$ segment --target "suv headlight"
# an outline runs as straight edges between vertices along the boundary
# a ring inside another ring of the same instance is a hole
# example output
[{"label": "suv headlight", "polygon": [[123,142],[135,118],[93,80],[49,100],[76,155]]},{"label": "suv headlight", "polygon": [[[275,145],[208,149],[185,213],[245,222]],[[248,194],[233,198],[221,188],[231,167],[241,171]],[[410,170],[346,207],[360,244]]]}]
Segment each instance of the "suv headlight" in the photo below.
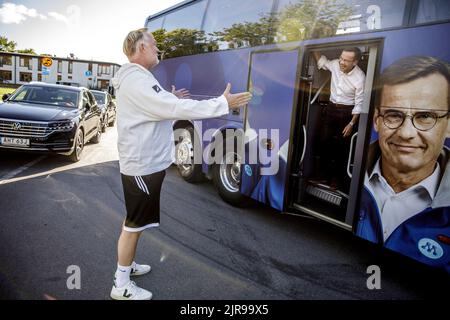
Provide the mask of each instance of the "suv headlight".
[{"label": "suv headlight", "polygon": [[75,125],[75,122],[72,120],[69,120],[65,121],[61,121],[49,123],[49,128],[53,131],[68,131],[72,130]]}]

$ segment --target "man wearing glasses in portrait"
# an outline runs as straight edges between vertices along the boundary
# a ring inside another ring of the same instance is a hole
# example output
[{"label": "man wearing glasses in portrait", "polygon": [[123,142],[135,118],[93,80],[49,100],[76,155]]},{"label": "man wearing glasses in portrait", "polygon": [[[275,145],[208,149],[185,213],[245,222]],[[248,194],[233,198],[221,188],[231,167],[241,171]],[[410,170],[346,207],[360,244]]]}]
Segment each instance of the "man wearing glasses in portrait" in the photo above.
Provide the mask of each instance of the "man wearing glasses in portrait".
[{"label": "man wearing glasses in portrait", "polygon": [[378,134],[378,139],[370,147],[358,223],[356,232],[360,236],[429,265],[443,268],[450,273],[450,150],[445,144],[445,140],[450,137],[450,115],[449,111],[450,89],[450,64],[432,57],[414,56],[398,60],[386,69],[381,75],[379,85],[380,93],[373,120],[375,130]]}]

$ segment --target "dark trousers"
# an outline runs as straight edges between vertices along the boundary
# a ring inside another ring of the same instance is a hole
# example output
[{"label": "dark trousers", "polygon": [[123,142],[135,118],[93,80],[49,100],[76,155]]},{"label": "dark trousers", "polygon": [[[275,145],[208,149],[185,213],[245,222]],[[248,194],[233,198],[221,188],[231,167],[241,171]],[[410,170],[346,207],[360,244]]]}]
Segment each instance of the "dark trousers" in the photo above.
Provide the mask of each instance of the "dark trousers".
[{"label": "dark trousers", "polygon": [[347,192],[349,191],[350,179],[347,174],[347,164],[349,155],[351,135],[344,138],[342,132],[352,119],[352,112],[353,106],[337,105],[333,103],[329,103],[329,105],[325,108],[323,116],[323,123],[321,137],[321,167],[324,178],[337,187],[342,191]]}]

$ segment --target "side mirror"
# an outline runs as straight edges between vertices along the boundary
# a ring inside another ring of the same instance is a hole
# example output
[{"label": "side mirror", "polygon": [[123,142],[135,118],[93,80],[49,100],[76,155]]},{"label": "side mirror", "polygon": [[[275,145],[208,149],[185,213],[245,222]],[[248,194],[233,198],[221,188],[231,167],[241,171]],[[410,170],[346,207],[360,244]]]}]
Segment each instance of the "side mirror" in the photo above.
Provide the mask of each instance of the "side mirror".
[{"label": "side mirror", "polygon": [[2,96],[2,100],[5,101],[12,95],[10,94],[5,94]]}]

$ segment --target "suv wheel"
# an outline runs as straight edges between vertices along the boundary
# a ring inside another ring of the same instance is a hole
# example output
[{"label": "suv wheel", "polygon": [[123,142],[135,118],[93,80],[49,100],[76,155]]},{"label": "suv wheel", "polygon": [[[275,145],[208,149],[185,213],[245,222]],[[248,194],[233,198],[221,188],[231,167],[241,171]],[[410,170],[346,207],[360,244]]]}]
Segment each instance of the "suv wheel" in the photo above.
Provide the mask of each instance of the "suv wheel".
[{"label": "suv wheel", "polygon": [[78,130],[76,134],[74,148],[73,152],[69,155],[69,159],[74,162],[78,162],[81,158],[81,155],[84,148],[84,134],[82,130]]},{"label": "suv wheel", "polygon": [[91,140],[92,143],[97,144],[99,143],[101,139],[102,129],[102,122],[100,119],[97,125],[97,130],[96,134]]}]

